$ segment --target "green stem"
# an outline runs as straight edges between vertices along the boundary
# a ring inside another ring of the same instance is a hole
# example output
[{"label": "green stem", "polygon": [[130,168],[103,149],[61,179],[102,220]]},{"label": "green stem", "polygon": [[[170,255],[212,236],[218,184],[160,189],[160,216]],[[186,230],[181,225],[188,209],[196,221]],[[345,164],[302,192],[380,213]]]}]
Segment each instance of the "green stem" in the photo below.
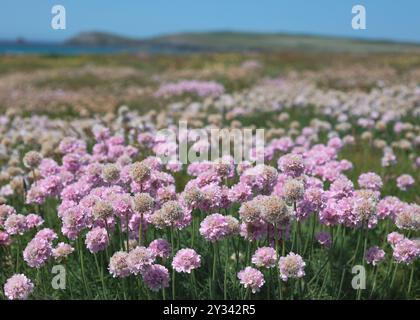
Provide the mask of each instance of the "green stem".
[{"label": "green stem", "polygon": [[348,264],[352,263],[356,258],[359,248],[360,245],[362,232],[359,232],[358,235],[357,243],[356,248],[352,257],[347,263]]},{"label": "green stem", "polygon": [[192,270],[191,275],[192,275],[191,279],[192,277],[192,284],[194,289],[194,293],[195,295],[194,299],[197,299],[198,298],[197,283],[195,274],[195,270]]},{"label": "green stem", "polygon": [[[175,282],[175,277],[176,277],[175,273],[175,269],[173,267],[172,269],[172,298],[174,301],[176,297]],[[174,256],[174,248],[175,244],[174,239],[174,229],[172,225],[170,232],[171,238],[171,242],[172,260]]]},{"label": "green stem", "polygon": [[[278,229],[276,223],[274,226],[275,245],[275,249],[277,256],[278,258],[279,256],[278,239]],[[282,281],[279,275],[278,279],[279,289],[278,287],[279,293],[279,299],[282,300],[283,300],[282,283]],[[283,246],[284,248],[284,235],[282,232]]]},{"label": "green stem", "polygon": [[370,293],[369,298],[371,298],[375,289],[376,285],[377,276],[378,272],[378,270],[377,266],[374,266],[374,269],[373,274],[374,272],[373,283],[372,288]]},{"label": "green stem", "polygon": [[395,267],[391,281],[390,286],[391,290],[393,287],[393,286],[396,276],[397,270],[399,265],[398,262],[395,266]]},{"label": "green stem", "polygon": [[344,268],[342,272],[342,273],[339,286],[337,297],[337,300],[340,299],[340,295],[342,290],[342,286],[344,281],[345,271],[346,269]]},{"label": "green stem", "polygon": [[212,275],[212,282],[211,280],[212,286],[212,297],[213,299],[215,298],[216,284],[215,286],[216,276],[216,270],[217,264],[216,266],[217,256],[217,242],[213,243],[213,258]]},{"label": "green stem", "polygon": [[191,234],[191,248],[195,247],[194,246],[195,230],[195,217],[193,213],[192,217]]},{"label": "green stem", "polygon": [[94,253],[94,258],[97,269],[100,276],[101,281],[103,290],[104,299],[106,299],[107,295],[106,292],[106,288],[104,280],[103,271],[102,267],[101,269],[98,262],[97,255],[98,254]]},{"label": "green stem", "polygon": [[[368,236],[368,232],[369,230],[367,226],[366,225],[364,240],[363,251],[361,256],[362,262],[363,267],[365,267],[365,257],[364,257],[367,247]],[[362,290],[364,289],[359,288],[357,294],[357,300],[360,300],[362,295]],[[361,232],[363,231],[363,225],[362,227]]]},{"label": "green stem", "polygon": [[316,227],[315,218],[314,220],[315,214],[312,214],[312,216],[310,220],[311,224],[311,233],[309,237],[308,236],[305,242],[305,246],[304,249],[303,254],[305,257],[308,247],[310,241],[311,243],[311,245],[310,256],[312,252],[312,249],[314,241],[315,225]]},{"label": "green stem", "polygon": [[87,284],[85,272],[83,254],[83,247],[81,244],[81,236],[77,242],[78,244],[79,257],[81,269],[82,277],[84,286],[87,293],[88,297],[90,296],[89,291]]},{"label": "green stem", "polygon": [[229,247],[227,239],[225,242],[226,246],[225,266],[224,271],[224,282],[223,286],[224,294],[224,300],[227,300],[227,274],[228,270],[229,254]]},{"label": "green stem", "polygon": [[411,270],[410,275],[408,289],[407,295],[409,296],[411,291],[413,279],[414,273],[414,262],[412,262]]}]

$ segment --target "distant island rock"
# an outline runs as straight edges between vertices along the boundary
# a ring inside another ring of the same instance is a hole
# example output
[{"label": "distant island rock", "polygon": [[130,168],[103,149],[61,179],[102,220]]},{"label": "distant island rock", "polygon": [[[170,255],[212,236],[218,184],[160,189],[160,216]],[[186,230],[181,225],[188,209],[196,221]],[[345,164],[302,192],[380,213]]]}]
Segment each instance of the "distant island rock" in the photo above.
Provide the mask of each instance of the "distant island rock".
[{"label": "distant island rock", "polygon": [[139,45],[141,41],[110,33],[100,32],[83,32],[71,38],[65,42],[66,45],[101,46],[126,46]]}]

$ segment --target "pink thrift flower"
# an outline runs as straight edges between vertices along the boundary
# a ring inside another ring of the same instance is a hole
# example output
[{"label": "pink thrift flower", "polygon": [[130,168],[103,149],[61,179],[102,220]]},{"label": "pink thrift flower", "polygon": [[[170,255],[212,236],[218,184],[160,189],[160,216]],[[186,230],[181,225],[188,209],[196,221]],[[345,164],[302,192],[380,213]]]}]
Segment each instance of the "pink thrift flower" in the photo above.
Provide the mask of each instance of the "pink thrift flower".
[{"label": "pink thrift flower", "polygon": [[381,249],[377,246],[376,246],[369,248],[365,253],[365,258],[367,263],[375,266],[376,265],[383,260],[384,260],[385,256],[385,251]]},{"label": "pink thrift flower", "polygon": [[389,234],[388,233],[387,239],[388,243],[392,246],[394,247],[397,243],[401,241],[405,238],[404,235],[401,234],[397,232],[393,232]]},{"label": "pink thrift flower", "polygon": [[33,290],[34,286],[31,280],[27,278],[24,274],[16,274],[9,278],[6,282],[4,286],[4,293],[6,297],[10,300],[26,300]]},{"label": "pink thrift flower", "polygon": [[87,149],[86,143],[82,140],[71,137],[67,137],[62,140],[61,141],[58,148],[61,153],[64,154],[75,153],[80,154],[84,154],[86,151],[86,147]]},{"label": "pink thrift flower", "polygon": [[151,290],[156,292],[163,288],[168,287],[169,285],[169,272],[167,268],[163,266],[158,264],[154,264],[146,268],[142,274],[143,279],[145,283]]},{"label": "pink thrift flower", "polygon": [[213,81],[187,80],[183,80],[175,83],[168,83],[161,85],[159,89],[155,93],[155,97],[165,97],[183,94],[186,93],[192,93],[196,94],[201,97],[212,96],[218,96],[224,93],[224,87],[218,83]]},{"label": "pink thrift flower", "polygon": [[12,207],[7,205],[2,204],[4,205],[0,205],[0,227],[4,226],[4,223],[9,216],[13,214],[17,214],[16,210]]},{"label": "pink thrift flower", "polygon": [[413,241],[406,238],[396,243],[394,247],[393,256],[395,260],[399,263],[411,264],[414,260],[420,256],[420,249],[418,245]]},{"label": "pink thrift flower", "polygon": [[165,259],[169,257],[171,253],[171,248],[169,243],[164,239],[155,239],[150,243],[148,247],[149,251],[151,251],[155,258],[158,257]]},{"label": "pink thrift flower", "polygon": [[0,231],[0,246],[7,246],[11,244],[11,239],[8,233],[6,232]]},{"label": "pink thrift flower", "polygon": [[305,168],[303,160],[301,155],[295,154],[287,154],[279,158],[278,163],[280,170],[285,174],[292,177],[298,177],[303,174]]},{"label": "pink thrift flower", "polygon": [[86,222],[85,217],[80,207],[76,206],[77,207],[72,207],[64,211],[62,215],[62,226],[61,230],[63,234],[71,240],[75,240],[82,229],[86,227]]},{"label": "pink thrift flower", "polygon": [[[329,226],[333,226],[338,224],[342,222],[343,208],[344,203],[342,203],[342,200],[347,198],[343,198],[339,203],[334,199],[329,199],[326,204],[325,208],[319,212],[319,217],[320,223]],[[349,211],[351,207],[349,204],[349,208],[348,212]]]},{"label": "pink thrift flower", "polygon": [[394,220],[397,227],[401,229],[412,230],[417,231],[415,230],[420,230],[420,205],[414,204],[407,204],[402,207],[402,209],[396,215]]},{"label": "pink thrift flower", "polygon": [[243,183],[239,183],[233,186],[232,186],[228,193],[228,197],[231,202],[239,202],[241,203],[250,200],[250,199],[252,195],[252,187],[247,184]]},{"label": "pink thrift flower", "polygon": [[375,173],[371,172],[361,174],[358,179],[358,183],[360,187],[360,188],[373,190],[374,191],[378,191],[382,188],[383,184],[381,177]]},{"label": "pink thrift flower", "polygon": [[39,268],[43,266],[52,255],[52,246],[50,242],[40,237],[39,238],[35,237],[29,242],[24,251],[23,254],[24,259],[30,267],[35,268]]},{"label": "pink thrift flower", "polygon": [[343,143],[341,139],[338,137],[333,137],[335,138],[331,138],[328,142],[328,147],[331,147],[337,150],[341,149],[343,147]]},{"label": "pink thrift flower", "polygon": [[108,233],[106,229],[101,227],[95,227],[86,234],[86,237],[85,242],[86,246],[91,253],[97,253],[97,252],[105,250],[109,243],[109,238]]},{"label": "pink thrift flower", "polygon": [[269,247],[262,247],[257,249],[252,257],[252,263],[258,267],[260,267],[271,268],[275,266],[277,262],[277,256],[276,252],[273,248]]},{"label": "pink thrift flower", "polygon": [[18,234],[20,235],[24,234],[27,230],[26,218],[24,215],[20,214],[12,214],[10,215],[9,215],[4,224],[4,227],[7,233],[11,234],[9,235],[14,235]]},{"label": "pink thrift flower", "polygon": [[398,177],[396,181],[397,181],[397,186],[400,190],[405,191],[415,185],[415,181],[413,177],[412,176],[407,174],[403,174]]},{"label": "pink thrift flower", "polygon": [[204,186],[200,189],[201,193],[201,196],[200,201],[198,204],[199,207],[202,211],[211,212],[221,208],[222,204],[222,196],[223,198],[222,188],[216,183],[211,183],[209,184]]},{"label": "pink thrift flower", "polygon": [[192,273],[191,272],[192,270],[200,267],[201,265],[201,256],[196,253],[195,250],[186,248],[188,249],[182,249],[178,251],[173,259],[172,263],[172,267],[178,272]]},{"label": "pink thrift flower", "polygon": [[250,288],[253,294],[261,290],[260,289],[264,284],[265,282],[263,274],[258,270],[254,268],[250,267],[247,267],[243,270],[239,271],[237,275],[239,279],[241,284],[243,284],[245,288]]},{"label": "pink thrift flower", "polygon": [[254,167],[248,169],[241,175],[240,179],[240,183],[244,183],[247,184],[255,190],[266,193],[270,193],[276,185],[278,177],[278,173],[276,168],[263,164],[259,164]]},{"label": "pink thrift flower", "polygon": [[130,270],[128,266],[127,261],[128,253],[123,251],[119,251],[114,253],[110,260],[108,269],[114,278],[124,278],[130,275]]},{"label": "pink thrift flower", "polygon": [[58,261],[61,261],[66,259],[74,250],[74,248],[70,245],[66,243],[62,242],[61,242],[52,250],[52,254],[54,258]]},{"label": "pink thrift flower", "polygon": [[339,199],[353,195],[354,187],[353,182],[343,175],[342,175],[336,179],[330,186],[330,191],[331,197],[332,197],[339,200]]},{"label": "pink thrift flower", "polygon": [[44,221],[41,216],[40,216],[36,214],[28,214],[26,217],[26,224],[28,229],[36,228],[37,227],[41,226],[44,222]]},{"label": "pink thrift flower", "polygon": [[250,222],[245,222],[241,223],[240,228],[240,235],[247,240],[252,241],[258,240],[261,239],[266,236],[267,232],[267,226],[270,225],[261,219],[257,219]]},{"label": "pink thrift flower", "polygon": [[377,206],[377,214],[378,218],[383,219],[384,219],[388,217],[392,219],[394,219],[397,215],[399,213],[404,209],[405,205],[406,204],[396,197],[392,196],[388,196],[380,200]]},{"label": "pink thrift flower", "polygon": [[148,267],[154,263],[155,258],[153,253],[147,248],[142,246],[139,246],[134,249],[130,251],[126,260],[131,273],[135,274],[136,275],[140,273],[146,269]]},{"label": "pink thrift flower", "polygon": [[59,237],[57,235],[52,229],[48,228],[45,228],[41,230],[37,232],[38,233],[34,236],[37,238],[45,240],[49,242],[51,242]]},{"label": "pink thrift flower", "polygon": [[279,266],[280,276],[283,281],[288,281],[289,278],[300,278],[306,275],[305,274],[304,268],[306,264],[303,260],[301,256],[292,252],[291,252],[285,257],[280,257],[279,262]]},{"label": "pink thrift flower", "polygon": [[39,169],[41,174],[44,178],[46,177],[55,175],[59,173],[60,169],[59,164],[58,166],[57,162],[52,159],[46,158],[44,158],[41,162],[38,168]]},{"label": "pink thrift flower", "polygon": [[327,232],[320,232],[315,235],[315,238],[320,245],[327,248],[330,248],[332,243],[331,235]]},{"label": "pink thrift flower", "polygon": [[205,239],[209,241],[214,242],[223,238],[229,234],[230,230],[228,222],[226,218],[220,214],[216,213],[208,216],[201,222],[199,232]]}]

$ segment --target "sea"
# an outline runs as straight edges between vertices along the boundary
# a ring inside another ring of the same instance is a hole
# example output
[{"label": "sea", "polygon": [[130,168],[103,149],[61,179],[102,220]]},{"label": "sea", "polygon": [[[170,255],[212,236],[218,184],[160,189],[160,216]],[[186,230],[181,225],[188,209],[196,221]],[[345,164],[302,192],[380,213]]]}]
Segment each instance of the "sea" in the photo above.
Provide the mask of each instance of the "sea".
[{"label": "sea", "polygon": [[0,55],[68,55],[111,54],[135,53],[142,54],[140,53],[149,54],[180,54],[193,52],[194,50],[184,48],[172,47],[165,47],[155,46],[144,48],[140,48],[133,46],[126,47],[106,46],[94,46],[72,45],[50,44],[28,44],[6,43],[0,43]]}]

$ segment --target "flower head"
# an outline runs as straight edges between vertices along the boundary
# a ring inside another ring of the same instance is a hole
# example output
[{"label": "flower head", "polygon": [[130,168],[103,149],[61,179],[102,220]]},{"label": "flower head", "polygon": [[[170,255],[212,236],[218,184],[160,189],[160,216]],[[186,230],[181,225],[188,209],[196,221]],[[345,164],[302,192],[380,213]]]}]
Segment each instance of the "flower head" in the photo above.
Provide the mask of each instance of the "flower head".
[{"label": "flower head", "polygon": [[43,239],[49,242],[51,242],[59,237],[57,235],[52,229],[49,228],[45,228],[41,230],[37,232],[37,233],[35,236],[36,238]]},{"label": "flower head", "polygon": [[26,217],[26,225],[28,229],[30,229],[41,226],[44,222],[44,221],[41,216],[40,216],[36,214],[28,214]]},{"label": "flower head", "polygon": [[298,154],[287,154],[279,158],[278,164],[281,171],[287,175],[293,177],[298,177],[303,174],[305,167],[303,161],[302,156]]},{"label": "flower head", "polygon": [[145,164],[141,162],[137,162],[131,165],[131,177],[135,182],[140,184],[150,177],[151,170],[150,167]]},{"label": "flower head", "polygon": [[171,252],[171,248],[169,242],[164,239],[155,239],[149,244],[148,248],[152,253],[155,257],[159,257],[165,259],[169,257]]},{"label": "flower head", "polygon": [[34,286],[31,280],[27,278],[24,274],[16,274],[9,278],[6,282],[4,286],[4,293],[6,297],[10,300],[23,300],[27,299],[32,292],[34,288]]},{"label": "flower head", "polygon": [[230,231],[228,222],[226,218],[220,214],[216,213],[208,216],[201,222],[199,232],[206,240],[214,242],[223,238],[228,235]]},{"label": "flower head", "polygon": [[401,234],[397,232],[392,232],[387,236],[387,240],[389,244],[394,247],[396,244],[406,238]]},{"label": "flower head", "polygon": [[145,283],[151,290],[156,292],[163,288],[168,287],[169,285],[169,272],[167,268],[163,266],[158,264],[154,264],[146,268],[142,274],[143,279]]},{"label": "flower head", "polygon": [[12,207],[8,205],[3,204],[1,205],[0,206],[0,226],[3,226],[4,224],[4,223],[8,217],[9,216],[17,213],[15,209]]},{"label": "flower head", "polygon": [[11,244],[11,239],[10,235],[6,232],[0,231],[0,246],[7,246]]},{"label": "flower head", "polygon": [[401,229],[411,230],[415,231],[420,230],[420,206],[416,204],[412,204],[410,205],[405,205],[401,210],[401,211],[396,214],[395,221],[396,226]]},{"label": "flower head", "polygon": [[20,214],[10,214],[5,221],[4,225],[5,229],[10,235],[14,235],[18,234],[21,235],[25,232],[27,231],[27,225],[26,218],[24,215]]},{"label": "flower head", "polygon": [[285,224],[289,221],[291,217],[291,213],[288,207],[282,198],[275,195],[269,196],[262,196],[254,199],[254,201],[257,201],[257,206],[259,203],[261,214],[261,218],[262,218],[269,223],[279,225]]},{"label": "flower head", "polygon": [[245,288],[250,288],[253,293],[260,291],[260,289],[264,284],[265,283],[264,276],[260,271],[254,268],[250,267],[247,267],[243,270],[239,271],[237,275],[239,279],[241,284],[243,284]]},{"label": "flower head", "polygon": [[288,281],[289,278],[300,278],[306,275],[305,274],[304,268],[306,264],[303,260],[301,256],[292,252],[285,257],[280,257],[279,262],[279,264],[280,276],[283,281]]},{"label": "flower head", "polygon": [[303,182],[296,179],[290,179],[285,182],[285,183],[283,187],[283,196],[287,203],[291,204],[296,202],[302,199],[304,195],[304,187]]},{"label": "flower head", "polygon": [[93,208],[93,212],[92,210],[93,215],[96,220],[104,219],[114,214],[114,210],[113,206],[109,203],[105,201],[98,201]]},{"label": "flower head", "polygon": [[110,259],[109,266],[108,268],[110,273],[112,274],[114,278],[122,278],[126,277],[130,275],[130,270],[128,266],[127,261],[128,253],[123,251],[116,251]]},{"label": "flower head", "polygon": [[184,214],[184,211],[180,204],[176,201],[172,200],[163,204],[161,209],[160,210],[162,217],[166,222],[168,225],[172,225],[179,221],[183,218]]},{"label": "flower head", "polygon": [[147,248],[142,246],[139,246],[129,252],[127,259],[127,264],[130,270],[130,272],[137,275],[138,274],[145,270],[145,268],[153,264],[153,263],[155,259],[153,252]]},{"label": "flower head", "polygon": [[411,175],[407,174],[402,174],[404,175],[400,175],[397,179],[397,186],[400,190],[404,191],[414,186],[415,185],[415,181],[413,177]]},{"label": "flower head", "polygon": [[358,181],[360,188],[369,189],[376,191],[378,191],[382,188],[383,184],[381,177],[375,173],[371,172],[361,174],[358,179]]},{"label": "flower head", "polygon": [[332,242],[330,233],[326,232],[320,232],[315,235],[315,238],[320,245],[327,248],[330,248]]},{"label": "flower head", "polygon": [[102,169],[102,177],[104,181],[110,183],[114,183],[118,181],[120,177],[120,170],[118,166],[114,164],[106,164]]},{"label": "flower head", "polygon": [[152,209],[154,205],[154,199],[147,193],[139,193],[134,196],[133,201],[133,208],[136,212],[140,213],[144,213]]},{"label": "flower head", "polygon": [[108,233],[106,229],[101,227],[95,227],[86,234],[86,238],[85,242],[86,246],[91,253],[97,253],[97,252],[105,250],[109,243],[109,238]]},{"label": "flower head", "polygon": [[396,261],[396,262],[400,263],[411,264],[414,260],[420,256],[420,249],[416,242],[406,238],[404,238],[396,243],[394,247],[393,256]]},{"label": "flower head", "polygon": [[367,263],[375,266],[385,258],[385,251],[381,249],[377,246],[376,246],[369,248],[365,253],[365,258]]},{"label": "flower head", "polygon": [[178,251],[173,259],[172,264],[173,268],[178,272],[192,273],[191,272],[192,270],[200,267],[201,263],[201,256],[196,253],[195,250],[191,249],[182,249]]},{"label": "flower head", "polygon": [[24,251],[23,254],[24,259],[30,267],[39,268],[43,266],[52,255],[52,246],[50,242],[43,238],[39,237],[35,237],[29,242]]},{"label": "flower head", "polygon": [[33,151],[28,151],[30,152],[26,153],[23,159],[23,164],[24,164],[26,168],[33,169],[37,168],[40,164],[43,158],[41,154],[39,152]]},{"label": "flower head", "polygon": [[60,262],[61,261],[67,259],[67,258],[74,250],[74,248],[70,245],[66,243],[62,242],[59,242],[56,247],[52,250],[52,254],[55,259]]},{"label": "flower head", "polygon": [[273,248],[269,247],[262,247],[257,249],[252,257],[252,263],[258,267],[260,267],[271,268],[275,266],[277,261],[277,256],[276,252]]}]

